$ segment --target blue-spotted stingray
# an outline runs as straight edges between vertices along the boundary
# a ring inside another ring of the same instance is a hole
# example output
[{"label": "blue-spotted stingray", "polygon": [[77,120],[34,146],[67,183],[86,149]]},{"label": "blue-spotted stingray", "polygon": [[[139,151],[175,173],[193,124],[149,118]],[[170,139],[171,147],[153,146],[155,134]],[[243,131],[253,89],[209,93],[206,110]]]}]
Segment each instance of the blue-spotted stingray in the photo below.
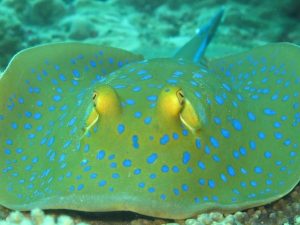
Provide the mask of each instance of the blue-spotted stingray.
[{"label": "blue-spotted stingray", "polygon": [[300,47],[287,43],[269,44],[243,53],[212,60],[203,57],[206,48],[216,30],[222,15],[222,10],[172,57],[145,60],[142,56],[119,49],[100,45],[77,43],[48,44],[23,50],[14,57],[2,75],[0,82],[0,204],[12,209],[27,210],[37,207],[45,209],[70,209],[86,211],[132,211],[150,216],[166,218],[186,218],[208,210],[234,211],[269,203],[287,194],[299,182],[300,174],[300,126],[300,94]]}]

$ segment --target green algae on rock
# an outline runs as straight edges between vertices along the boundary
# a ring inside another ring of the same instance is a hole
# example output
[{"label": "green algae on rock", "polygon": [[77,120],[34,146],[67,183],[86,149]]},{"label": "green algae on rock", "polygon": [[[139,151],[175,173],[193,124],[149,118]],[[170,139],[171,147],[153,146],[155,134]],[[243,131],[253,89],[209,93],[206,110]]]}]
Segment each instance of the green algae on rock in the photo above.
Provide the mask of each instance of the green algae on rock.
[{"label": "green algae on rock", "polygon": [[106,46],[75,43],[50,44],[25,50],[16,55],[4,72],[0,82],[0,136],[1,156],[0,203],[7,207],[20,210],[27,210],[38,207],[46,209],[62,208],[89,211],[109,211],[128,210],[151,216],[170,218],[186,218],[211,209],[234,211],[268,203],[285,195],[299,182],[299,124],[300,119],[299,100],[300,67],[297,61],[300,55],[300,47],[286,43],[266,45],[247,52],[211,61],[205,63],[202,56],[221,18],[221,11],[189,42],[172,58],[143,60],[141,56]]}]

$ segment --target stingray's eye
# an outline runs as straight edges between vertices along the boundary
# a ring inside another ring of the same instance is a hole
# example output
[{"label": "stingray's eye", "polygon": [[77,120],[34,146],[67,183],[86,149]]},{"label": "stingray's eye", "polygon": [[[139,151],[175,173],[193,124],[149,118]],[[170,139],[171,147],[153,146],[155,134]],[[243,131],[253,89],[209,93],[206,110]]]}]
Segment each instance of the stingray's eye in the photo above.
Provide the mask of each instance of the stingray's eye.
[{"label": "stingray's eye", "polygon": [[198,111],[201,111],[201,108],[199,108],[199,104],[197,104],[197,110],[186,95],[185,95],[183,91],[180,87],[172,86],[173,87],[168,87],[162,90],[160,94],[159,99],[157,106],[159,116],[163,122],[168,124],[169,127],[171,123],[172,124],[182,124],[193,132],[197,132],[201,129],[203,125]]},{"label": "stingray's eye", "polygon": [[171,86],[173,87],[167,87],[160,92],[158,103],[158,110],[160,111],[161,115],[162,118],[167,119],[178,118],[180,112],[183,108],[184,102],[184,95],[182,89],[179,87]]},{"label": "stingray's eye", "polygon": [[102,116],[106,115],[110,116],[117,115],[121,113],[121,107],[119,98],[118,94],[115,89],[111,87],[108,85],[100,85],[94,92],[92,98],[93,98],[94,106],[95,110]]},{"label": "stingray's eye", "polygon": [[181,105],[185,104],[184,103],[184,95],[182,90],[180,88],[176,93],[180,106]]}]

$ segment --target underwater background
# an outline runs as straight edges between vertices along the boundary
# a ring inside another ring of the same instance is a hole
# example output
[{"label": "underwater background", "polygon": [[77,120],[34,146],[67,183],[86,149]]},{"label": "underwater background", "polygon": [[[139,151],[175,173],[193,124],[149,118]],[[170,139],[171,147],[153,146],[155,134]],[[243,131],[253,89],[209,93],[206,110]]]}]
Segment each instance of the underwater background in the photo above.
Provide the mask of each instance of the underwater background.
[{"label": "underwater background", "polygon": [[[147,58],[159,56],[170,56],[194,35],[198,27],[206,23],[222,6],[225,10],[225,15],[206,53],[207,58],[219,57],[239,52],[272,42],[291,42],[300,45],[300,1],[296,0],[277,1],[265,0],[240,1],[210,0],[109,0],[104,1],[88,0],[0,0],[0,65],[1,71],[5,68],[12,56],[22,49],[45,43],[76,41],[91,43],[105,44],[142,54]],[[195,218],[184,221],[174,221],[179,224],[195,225],[208,224],[300,224],[300,189],[298,185],[289,195],[280,200],[268,205],[236,213],[223,215],[219,213],[203,214]],[[9,211],[3,208],[0,213],[0,224],[72,224],[76,223],[103,224],[154,224],[173,223],[173,221],[145,217],[130,213],[82,213],[56,210],[43,212],[39,210],[35,210],[30,213],[24,213],[12,212],[8,217]]]}]

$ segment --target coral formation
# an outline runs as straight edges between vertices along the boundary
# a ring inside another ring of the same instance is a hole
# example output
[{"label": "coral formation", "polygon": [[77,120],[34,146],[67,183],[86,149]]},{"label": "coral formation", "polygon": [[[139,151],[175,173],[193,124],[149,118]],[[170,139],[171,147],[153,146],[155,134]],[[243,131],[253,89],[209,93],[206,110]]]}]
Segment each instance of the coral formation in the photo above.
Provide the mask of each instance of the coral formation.
[{"label": "coral formation", "polygon": [[24,214],[18,211],[11,212],[5,220],[0,220],[0,225],[88,225],[87,223],[79,222],[78,223],[73,220],[70,216],[64,215],[55,216],[53,215],[45,215],[43,211],[39,209],[33,209],[30,214],[30,216]]}]

